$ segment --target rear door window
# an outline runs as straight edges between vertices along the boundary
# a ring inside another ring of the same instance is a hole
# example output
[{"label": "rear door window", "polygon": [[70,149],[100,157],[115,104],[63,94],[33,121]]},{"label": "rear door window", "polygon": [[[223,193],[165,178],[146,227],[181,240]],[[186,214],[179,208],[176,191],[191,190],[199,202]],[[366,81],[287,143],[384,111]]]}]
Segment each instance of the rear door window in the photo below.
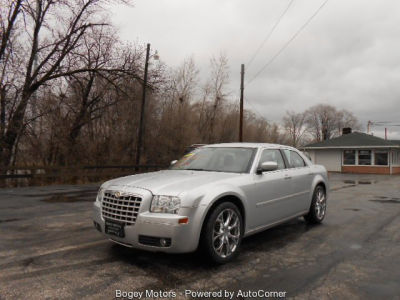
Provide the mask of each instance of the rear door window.
[{"label": "rear door window", "polygon": [[293,168],[305,167],[306,165],[305,161],[303,159],[297,152],[290,150],[285,149],[284,152],[290,167]]}]

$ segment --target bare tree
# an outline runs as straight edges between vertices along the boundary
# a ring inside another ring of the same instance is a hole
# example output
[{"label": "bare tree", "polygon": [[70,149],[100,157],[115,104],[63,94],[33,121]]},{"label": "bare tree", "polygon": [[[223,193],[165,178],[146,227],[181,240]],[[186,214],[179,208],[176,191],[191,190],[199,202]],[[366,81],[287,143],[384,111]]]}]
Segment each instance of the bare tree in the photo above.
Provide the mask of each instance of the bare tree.
[{"label": "bare tree", "polygon": [[3,59],[9,46],[17,20],[18,16],[21,12],[22,0],[8,1],[10,0],[0,0],[0,31],[1,35],[0,54],[0,62]]},{"label": "bare tree", "polygon": [[[54,80],[87,72],[114,71],[102,66],[89,66],[82,64],[81,57],[78,50],[84,38],[93,27],[102,27],[107,25],[105,21],[94,17],[101,8],[101,4],[108,2],[104,0],[73,0],[69,1],[37,0],[35,1],[26,1],[22,3],[15,19],[17,20],[19,15],[23,14],[25,26],[21,28],[21,40],[25,39],[28,43],[24,43],[22,55],[25,59],[24,66],[24,75],[19,88],[18,100],[10,116],[4,133],[0,138],[0,164],[8,165],[12,159],[13,151],[19,136],[24,128],[24,119],[29,102],[36,90]],[[14,1],[9,1],[11,12]]]},{"label": "bare tree", "polygon": [[[331,138],[336,135],[340,135],[340,129],[344,127],[350,127],[357,126],[358,121],[353,114],[345,110],[339,111],[334,107],[330,105],[319,104],[310,108],[305,112],[306,116],[306,123],[309,131],[312,135],[315,141],[327,140]],[[339,129],[339,132],[336,130]]]},{"label": "bare tree", "polygon": [[[19,68],[18,61],[19,48],[16,44],[16,41],[18,25],[17,19],[21,11],[22,1],[12,1],[0,0],[0,81],[0,138],[4,135],[6,129],[7,111],[12,108],[13,101],[17,92],[16,86],[18,83],[16,76]],[[3,147],[0,139],[0,149]]]},{"label": "bare tree", "polygon": [[214,131],[215,129],[216,118],[223,104],[229,95],[226,90],[229,79],[229,73],[228,60],[225,54],[220,54],[218,58],[212,57],[210,61],[211,69],[211,77],[204,87],[203,94],[203,111],[201,121],[206,126],[202,126],[204,130],[203,134],[208,143],[214,143],[216,134]]},{"label": "bare tree", "polygon": [[161,141],[165,135],[169,137],[165,145],[165,153],[182,153],[185,147],[194,134],[190,125],[192,122],[191,115],[193,114],[192,105],[197,87],[198,81],[197,77],[199,72],[192,57],[184,60],[181,66],[179,66],[176,70],[172,70],[171,75],[165,90],[160,96],[161,101],[161,113],[159,127],[156,140]]},{"label": "bare tree", "polygon": [[293,147],[297,147],[300,143],[302,138],[306,132],[307,131],[306,122],[306,114],[304,113],[296,113],[292,111],[287,111],[285,116],[283,118],[283,126],[286,132],[289,136],[290,137],[289,142]]},{"label": "bare tree", "polygon": [[173,87],[174,98],[178,99],[180,103],[187,102],[191,100],[196,90],[196,86],[198,78],[197,79],[199,71],[196,66],[193,57],[184,60],[183,64],[175,71],[172,80]]},{"label": "bare tree", "polygon": [[[127,164],[133,161],[138,123],[142,82],[130,74],[138,71],[142,74],[143,56],[143,49],[122,44],[115,40],[112,32],[104,26],[95,26],[88,30],[72,53],[66,57],[65,63],[80,67],[82,71],[55,78],[40,87],[36,92],[36,115],[30,108],[33,102],[29,101],[23,121],[22,131],[18,136],[18,164],[28,164],[60,165],[80,163],[95,164]],[[225,87],[226,77],[217,72],[212,76],[216,81],[208,81],[208,93],[197,93],[202,85],[197,78],[198,71],[193,59],[189,58],[177,69],[164,73],[164,67],[153,65],[149,73],[150,91],[146,107],[146,137],[143,155],[144,161],[163,164],[180,156],[186,146],[195,143],[220,142],[230,142],[237,137],[238,105],[230,99]],[[284,139],[277,124],[268,122],[249,111],[245,111],[246,141],[282,143]],[[22,99],[17,97],[17,101],[7,109],[7,116],[12,116],[15,108]],[[213,115],[212,135],[210,140],[210,119]],[[199,126],[200,120],[204,121],[203,126]],[[35,119],[37,124],[32,126]]]},{"label": "bare tree", "polygon": [[337,133],[337,135],[341,135],[342,131],[343,128],[348,127],[353,129],[354,130],[358,130],[362,127],[361,126],[358,120],[354,115],[354,114],[346,110],[340,110],[342,111],[338,111]]}]

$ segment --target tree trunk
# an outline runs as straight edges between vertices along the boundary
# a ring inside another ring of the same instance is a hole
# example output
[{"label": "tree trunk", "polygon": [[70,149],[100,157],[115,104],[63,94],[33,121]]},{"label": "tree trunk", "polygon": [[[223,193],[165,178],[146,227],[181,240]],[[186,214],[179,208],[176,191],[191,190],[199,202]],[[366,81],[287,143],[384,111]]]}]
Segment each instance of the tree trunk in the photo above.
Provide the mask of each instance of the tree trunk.
[{"label": "tree trunk", "polygon": [[4,86],[0,91],[0,137],[3,137],[5,132],[5,113],[6,107],[5,109],[6,101],[6,92]]},{"label": "tree trunk", "polygon": [[22,94],[21,102],[20,102],[15,111],[15,112],[8,125],[7,131],[5,133],[0,139],[0,145],[2,145],[0,153],[0,165],[6,166],[10,165],[13,153],[13,148],[14,150],[17,140],[18,136],[22,133],[24,122],[25,113],[27,106],[29,100],[33,92],[25,90]]},{"label": "tree trunk", "polygon": [[322,132],[323,140],[325,140],[323,141],[328,140],[329,136],[328,135],[328,131],[325,127]]}]

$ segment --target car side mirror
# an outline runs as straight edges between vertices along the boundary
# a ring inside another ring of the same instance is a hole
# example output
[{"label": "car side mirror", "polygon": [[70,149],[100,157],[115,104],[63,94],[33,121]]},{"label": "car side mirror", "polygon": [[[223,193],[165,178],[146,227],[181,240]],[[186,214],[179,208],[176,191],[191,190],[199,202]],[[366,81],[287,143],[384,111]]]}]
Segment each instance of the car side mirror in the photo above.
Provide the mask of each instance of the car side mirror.
[{"label": "car side mirror", "polygon": [[271,161],[268,161],[261,163],[257,170],[257,174],[262,174],[264,172],[269,171],[273,171],[278,169],[278,165],[277,162]]},{"label": "car side mirror", "polygon": [[176,160],[172,160],[174,161],[171,161],[170,165],[172,166],[173,165],[178,161]]}]

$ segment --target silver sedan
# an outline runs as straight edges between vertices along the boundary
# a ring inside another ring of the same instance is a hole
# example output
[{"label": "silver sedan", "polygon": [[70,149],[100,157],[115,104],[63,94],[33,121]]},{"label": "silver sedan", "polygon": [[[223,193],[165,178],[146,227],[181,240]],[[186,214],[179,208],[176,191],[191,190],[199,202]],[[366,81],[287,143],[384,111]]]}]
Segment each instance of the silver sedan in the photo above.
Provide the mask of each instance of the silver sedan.
[{"label": "silver sedan", "polygon": [[324,219],[329,188],[326,169],[322,166],[313,164],[307,157],[294,148],[282,145],[253,143],[229,143],[203,146],[185,155],[179,161],[173,161],[168,170],[129,176],[106,181],[101,187],[94,205],[93,221],[97,230],[114,242],[125,246],[148,250],[175,253],[191,252],[199,248],[217,263],[224,263],[234,258],[238,253],[242,238],[300,216],[310,223],[319,223]]}]

